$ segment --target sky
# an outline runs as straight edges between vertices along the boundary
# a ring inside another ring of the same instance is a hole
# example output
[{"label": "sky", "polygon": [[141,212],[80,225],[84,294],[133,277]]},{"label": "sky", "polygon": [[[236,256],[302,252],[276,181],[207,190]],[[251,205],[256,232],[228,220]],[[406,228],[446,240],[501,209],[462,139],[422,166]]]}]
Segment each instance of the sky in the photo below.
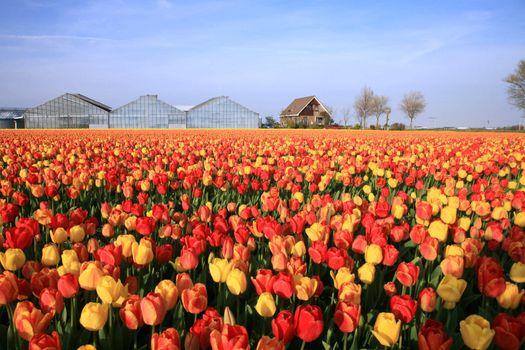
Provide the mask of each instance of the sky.
[{"label": "sky", "polygon": [[0,107],[33,107],[66,92],[80,93],[115,108],[146,94],[156,94],[162,100],[174,105],[194,105],[215,96],[227,96],[265,117],[278,115],[294,98],[313,95],[334,109],[336,121],[342,121],[342,111],[353,106],[354,100],[364,86],[370,87],[376,94],[388,96],[392,108],[391,121],[409,123],[398,107],[403,96],[412,91],[422,91],[428,106],[413,124],[425,127],[450,126],[498,126],[518,124],[525,111],[516,110],[507,100],[505,77],[516,69],[519,61],[525,59],[525,0],[358,1],[287,0],[197,0],[189,1],[159,0],[115,1],[109,0],[73,1],[1,0],[0,8]]}]

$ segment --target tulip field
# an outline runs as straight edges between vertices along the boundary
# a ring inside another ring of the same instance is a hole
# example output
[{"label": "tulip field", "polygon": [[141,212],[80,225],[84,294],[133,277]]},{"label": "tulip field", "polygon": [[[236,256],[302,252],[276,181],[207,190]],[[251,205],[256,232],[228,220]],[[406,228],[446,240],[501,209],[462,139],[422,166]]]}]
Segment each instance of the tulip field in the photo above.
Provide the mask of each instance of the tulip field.
[{"label": "tulip field", "polygon": [[525,339],[525,136],[509,133],[407,132],[320,130],[2,130],[0,138],[0,349],[110,349],[339,349],[524,349]]}]

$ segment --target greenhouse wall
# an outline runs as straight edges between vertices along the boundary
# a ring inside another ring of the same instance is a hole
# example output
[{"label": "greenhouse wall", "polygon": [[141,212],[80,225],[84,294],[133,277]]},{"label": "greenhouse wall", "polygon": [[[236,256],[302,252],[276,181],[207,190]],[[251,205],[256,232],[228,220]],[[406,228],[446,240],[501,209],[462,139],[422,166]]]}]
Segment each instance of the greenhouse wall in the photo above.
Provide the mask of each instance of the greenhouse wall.
[{"label": "greenhouse wall", "polygon": [[114,110],[110,114],[110,128],[186,128],[186,116],[184,112],[158,99],[156,95],[145,95],[125,105]]},{"label": "greenhouse wall", "polygon": [[28,109],[24,114],[25,128],[89,128],[90,124],[108,125],[109,112],[110,108],[104,105],[79,94],[71,94],[67,93],[36,107]]},{"label": "greenhouse wall", "polygon": [[250,110],[225,96],[213,98],[194,107],[187,112],[187,124],[188,128],[259,128],[259,114]]}]

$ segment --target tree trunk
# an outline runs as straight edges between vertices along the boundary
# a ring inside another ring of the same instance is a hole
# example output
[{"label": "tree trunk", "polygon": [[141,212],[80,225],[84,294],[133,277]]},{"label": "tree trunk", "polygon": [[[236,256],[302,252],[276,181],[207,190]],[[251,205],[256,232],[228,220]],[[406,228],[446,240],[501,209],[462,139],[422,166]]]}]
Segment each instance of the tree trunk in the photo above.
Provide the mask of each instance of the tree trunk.
[{"label": "tree trunk", "polygon": [[414,117],[410,118],[410,129],[413,129],[413,118]]}]

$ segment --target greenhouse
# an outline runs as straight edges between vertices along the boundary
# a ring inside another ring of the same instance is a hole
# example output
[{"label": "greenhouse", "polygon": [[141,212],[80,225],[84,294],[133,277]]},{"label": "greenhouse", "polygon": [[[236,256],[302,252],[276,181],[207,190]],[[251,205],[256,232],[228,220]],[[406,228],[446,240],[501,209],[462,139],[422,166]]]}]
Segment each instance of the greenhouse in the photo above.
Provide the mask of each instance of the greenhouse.
[{"label": "greenhouse", "polygon": [[87,128],[91,127],[102,128],[107,128],[108,124],[109,112],[111,108],[101,103],[80,94],[67,93],[33,108],[28,109],[24,114],[24,118],[25,128]]},{"label": "greenhouse", "polygon": [[259,114],[241,105],[225,96],[221,96],[212,98],[194,107],[187,111],[187,128],[258,128],[260,125]]},{"label": "greenhouse", "polygon": [[[113,110],[106,105],[80,94],[72,93],[67,93],[35,107],[27,109],[23,115],[23,120],[18,121],[16,127],[35,128],[188,128],[260,128],[259,114],[241,105],[225,96],[214,97],[195,106],[174,106],[158,99],[158,95],[144,95],[120,107]],[[9,119],[1,121],[8,127],[15,127],[15,122]]]},{"label": "greenhouse", "polygon": [[110,113],[110,128],[186,128],[186,116],[184,112],[169,104],[158,99],[157,95],[145,95],[121,107],[117,108]]}]

